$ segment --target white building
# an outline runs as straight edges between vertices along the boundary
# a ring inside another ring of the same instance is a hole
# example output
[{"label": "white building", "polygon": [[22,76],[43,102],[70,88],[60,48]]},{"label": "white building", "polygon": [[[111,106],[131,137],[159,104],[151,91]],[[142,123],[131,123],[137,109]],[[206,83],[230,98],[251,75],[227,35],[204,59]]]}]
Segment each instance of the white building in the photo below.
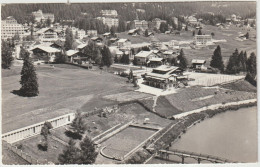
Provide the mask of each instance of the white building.
[{"label": "white building", "polygon": [[87,33],[88,36],[97,36],[97,30],[88,30]]},{"label": "white building", "polygon": [[109,17],[117,17],[118,15],[117,11],[115,10],[101,10],[101,12],[102,16]]},{"label": "white building", "polygon": [[118,27],[119,22],[118,18],[106,17],[97,17],[97,19],[102,21],[103,23],[104,24],[109,26],[107,27],[110,27],[115,26],[113,27]]},{"label": "white building", "polygon": [[12,38],[17,32],[19,35],[21,39],[23,37],[25,32],[24,31],[24,26],[22,24],[18,24],[16,20],[11,16],[8,17],[4,20],[1,21],[1,38],[3,39]]},{"label": "white building", "polygon": [[140,65],[146,65],[146,63],[150,60],[148,59],[154,58],[158,58],[158,56],[151,51],[141,51],[134,56],[137,61],[137,64]]},{"label": "white building", "polygon": [[42,10],[37,10],[39,11],[32,12],[32,14],[35,18],[36,21],[39,22],[42,20],[42,21],[46,21],[48,18],[52,21],[50,22],[54,22],[54,14],[50,13],[43,13]]},{"label": "white building", "polygon": [[148,22],[144,20],[134,20],[134,23],[135,29],[140,29],[144,31],[144,30],[148,29]]},{"label": "white building", "polygon": [[212,44],[212,36],[210,35],[195,35],[194,39],[194,43],[197,45],[205,45]]},{"label": "white building", "polygon": [[158,18],[153,19],[152,21],[157,29],[159,29],[162,22],[163,23],[167,23],[166,20],[162,20]]}]

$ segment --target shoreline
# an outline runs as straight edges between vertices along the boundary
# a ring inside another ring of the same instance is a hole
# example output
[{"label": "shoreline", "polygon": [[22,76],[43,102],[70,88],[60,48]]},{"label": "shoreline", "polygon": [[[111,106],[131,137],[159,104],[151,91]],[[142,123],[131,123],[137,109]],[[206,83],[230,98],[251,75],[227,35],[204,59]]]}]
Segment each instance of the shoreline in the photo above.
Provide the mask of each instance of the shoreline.
[{"label": "shoreline", "polygon": [[[143,148],[138,151],[125,162],[129,162],[129,160],[133,163],[133,160],[138,160],[134,162],[136,164],[146,164],[154,157],[157,150],[166,149],[166,150],[170,148],[175,142],[177,142],[186,131],[191,128],[198,123],[206,119],[211,118],[216,115],[222,113],[229,111],[235,111],[241,108],[246,108],[250,107],[257,106],[257,99],[253,99],[256,101],[245,100],[248,102],[238,103],[240,102],[232,102],[231,105],[225,105],[218,108],[213,109],[209,109],[203,110],[199,112],[194,112],[175,120],[181,120],[174,126],[170,128],[172,129],[167,129],[168,132],[159,137],[156,141],[156,142],[149,145],[144,148]],[[139,157],[138,158],[134,157],[134,155]],[[145,156],[140,156],[143,154]]]}]

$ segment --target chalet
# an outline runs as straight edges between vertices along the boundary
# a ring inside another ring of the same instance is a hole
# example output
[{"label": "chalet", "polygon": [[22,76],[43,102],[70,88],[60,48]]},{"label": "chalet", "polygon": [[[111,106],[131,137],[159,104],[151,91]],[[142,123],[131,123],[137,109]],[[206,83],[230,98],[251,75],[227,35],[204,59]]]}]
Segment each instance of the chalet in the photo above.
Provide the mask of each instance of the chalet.
[{"label": "chalet", "polygon": [[110,37],[111,33],[107,32],[108,33],[104,33],[103,36],[103,37],[108,38]]},{"label": "chalet", "polygon": [[110,38],[111,43],[114,43],[120,39],[117,38]]},{"label": "chalet", "polygon": [[45,46],[36,46],[30,50],[32,51],[34,56],[32,57],[36,57],[39,60],[44,60],[46,62],[54,62],[55,60],[56,55],[57,53],[61,53],[61,50],[51,47]]},{"label": "chalet", "polygon": [[149,60],[149,59],[157,57],[159,57],[151,51],[141,51],[134,56],[134,57],[137,61],[137,64],[140,65],[146,65]]},{"label": "chalet", "polygon": [[50,28],[45,28],[41,29],[35,33],[39,36],[40,41],[45,42],[50,42],[57,41],[58,39],[58,33],[52,29]]},{"label": "chalet", "polygon": [[163,64],[164,60],[163,58],[153,57],[152,58],[148,60],[147,65],[150,67],[154,67],[152,68],[157,67]]},{"label": "chalet", "polygon": [[78,63],[78,64],[83,61],[84,62],[88,61],[87,60],[87,56],[81,52],[76,50],[68,50],[67,52],[66,50],[66,55],[68,59],[71,63]]},{"label": "chalet", "polygon": [[152,38],[151,42],[151,46],[155,48],[159,48],[162,44],[163,43],[156,38]]},{"label": "chalet", "polygon": [[53,42],[50,46],[51,47],[61,50],[64,45],[65,44],[61,41],[57,41]]},{"label": "chalet", "polygon": [[131,43],[129,39],[119,39],[117,42],[118,49],[119,48],[125,47],[129,47],[130,49]]},{"label": "chalet", "polygon": [[77,46],[77,48],[81,53],[82,51],[87,45],[87,43],[83,43],[85,44],[81,44]]},{"label": "chalet", "polygon": [[91,40],[97,43],[97,44],[102,43],[103,39],[99,37],[92,37]]},{"label": "chalet", "polygon": [[163,89],[167,89],[173,87],[178,87],[180,83],[184,83],[189,78],[185,75],[183,75],[183,72],[184,70],[178,67],[162,65],[160,67],[153,69],[153,71],[144,75],[143,76],[144,80],[147,85]]},{"label": "chalet", "polygon": [[198,70],[205,68],[205,66],[206,60],[193,59],[191,63],[192,63],[192,68],[195,69],[200,69]]},{"label": "chalet", "polygon": [[132,29],[128,31],[128,35],[137,35],[138,33],[138,29]]}]

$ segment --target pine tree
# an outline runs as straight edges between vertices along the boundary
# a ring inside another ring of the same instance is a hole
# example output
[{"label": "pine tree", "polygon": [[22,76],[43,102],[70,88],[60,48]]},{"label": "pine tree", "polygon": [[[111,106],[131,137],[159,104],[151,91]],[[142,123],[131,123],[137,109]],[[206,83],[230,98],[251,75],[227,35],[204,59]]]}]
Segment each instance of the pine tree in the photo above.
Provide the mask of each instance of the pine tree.
[{"label": "pine tree", "polygon": [[249,34],[248,31],[245,35],[246,39],[249,39]]},{"label": "pine tree", "polygon": [[179,59],[179,64],[178,64],[180,68],[185,69],[186,69],[188,64],[187,65],[187,60],[184,55],[183,49],[181,49],[180,53],[177,57],[178,61]]},{"label": "pine tree", "polygon": [[160,28],[161,33],[165,33],[165,31],[168,31],[168,27],[167,23],[162,22],[160,25],[159,30]]},{"label": "pine tree", "polygon": [[195,36],[195,31],[193,31],[192,35]]},{"label": "pine tree", "polygon": [[7,42],[6,42],[2,40],[2,44],[1,48],[2,54],[2,68],[5,69],[9,68],[11,65],[13,60],[12,53],[12,49]]},{"label": "pine tree", "polygon": [[118,56],[116,54],[115,57],[114,62],[117,63],[119,62]]},{"label": "pine tree", "polygon": [[82,135],[86,131],[86,127],[84,123],[83,118],[80,112],[81,111],[77,111],[75,115],[75,117],[70,126],[70,128],[73,132],[74,133],[76,138],[81,139]]},{"label": "pine tree", "polygon": [[21,74],[21,78],[20,82],[21,86],[20,91],[21,95],[30,97],[33,96],[37,96],[39,93],[38,87],[37,76],[35,70],[35,68],[31,61],[29,57],[29,53],[27,52],[26,51],[24,58],[23,66],[22,69]]},{"label": "pine tree", "polygon": [[253,51],[250,55],[250,56],[247,61],[246,63],[247,65],[247,72],[250,73],[253,78],[256,76],[257,72],[256,57],[255,53]]},{"label": "pine tree", "polygon": [[216,68],[220,70],[222,73],[224,70],[224,65],[221,54],[221,49],[219,45],[218,45],[216,49],[215,48],[214,52],[212,56],[212,59],[210,63],[210,66],[214,68]]},{"label": "pine tree", "polygon": [[75,146],[75,142],[71,139],[70,139],[68,144],[61,154],[59,154],[58,160],[60,164],[77,164],[79,160],[80,154],[80,149]]},{"label": "pine tree", "polygon": [[78,163],[79,164],[93,164],[95,161],[98,154],[95,149],[95,147],[92,141],[86,136],[80,144],[81,153],[80,156]]},{"label": "pine tree", "polygon": [[68,28],[67,27],[65,34],[65,42],[64,46],[66,50],[68,50],[72,49],[73,40],[73,36],[72,31]]},{"label": "pine tree", "polygon": [[246,70],[246,61],[243,51],[241,51],[238,57],[238,59],[240,66],[239,64],[240,71],[241,71],[245,72]]},{"label": "pine tree", "polygon": [[226,69],[226,73],[231,74],[236,74],[240,72],[239,66],[239,62],[238,55],[239,54],[237,48],[234,53],[230,56]]},{"label": "pine tree", "polygon": [[148,29],[146,29],[144,35],[145,33],[145,37],[146,37],[150,36],[148,34]]},{"label": "pine tree", "polygon": [[188,31],[188,26],[186,24],[185,31]]},{"label": "pine tree", "polygon": [[198,35],[202,35],[202,33],[201,29],[199,29],[198,34]]},{"label": "pine tree", "polygon": [[104,46],[101,52],[102,56],[102,60],[105,66],[110,67],[113,63],[113,57],[108,47],[106,46]]}]

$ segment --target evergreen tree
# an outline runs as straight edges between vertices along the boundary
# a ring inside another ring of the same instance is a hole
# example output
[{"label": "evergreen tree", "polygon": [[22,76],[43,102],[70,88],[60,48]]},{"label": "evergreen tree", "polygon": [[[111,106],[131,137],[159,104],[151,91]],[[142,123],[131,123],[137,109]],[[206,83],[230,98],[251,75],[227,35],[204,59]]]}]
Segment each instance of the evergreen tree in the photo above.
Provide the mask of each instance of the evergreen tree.
[{"label": "evergreen tree", "polygon": [[202,33],[201,29],[199,29],[198,34],[198,35],[202,35]]},{"label": "evergreen tree", "polygon": [[84,123],[83,118],[80,112],[81,111],[77,111],[75,115],[75,117],[70,126],[70,128],[73,132],[74,133],[76,138],[81,139],[82,135],[86,131],[86,127]]},{"label": "evergreen tree", "polygon": [[106,46],[104,46],[101,52],[102,56],[102,60],[105,66],[110,67],[113,63],[113,57],[108,47]]},{"label": "evergreen tree", "polygon": [[194,32],[193,30],[192,35],[195,36],[195,31]]},{"label": "evergreen tree", "polygon": [[253,51],[250,55],[250,56],[247,61],[246,64],[247,68],[247,72],[250,73],[253,78],[256,76],[257,72],[256,57],[255,53]]},{"label": "evergreen tree", "polygon": [[146,37],[150,36],[148,34],[148,29],[146,29],[144,35],[145,33],[145,37]]},{"label": "evergreen tree", "polygon": [[170,62],[172,66],[176,66],[177,65],[177,61],[175,57],[174,56],[171,60],[171,62]]},{"label": "evergreen tree", "polygon": [[218,45],[216,49],[215,48],[214,52],[212,56],[212,59],[210,63],[210,66],[214,68],[216,68],[220,70],[222,73],[224,70],[224,64],[222,59],[221,50],[220,46]]},{"label": "evergreen tree", "polygon": [[81,152],[80,157],[78,163],[79,164],[93,164],[95,161],[98,154],[95,149],[94,143],[86,136],[80,144]]},{"label": "evergreen tree", "polygon": [[185,31],[188,31],[188,26],[186,24]]},{"label": "evergreen tree", "polygon": [[236,74],[240,72],[239,64],[238,53],[239,55],[237,48],[234,53],[230,56],[226,69],[226,73],[231,74]]},{"label": "evergreen tree", "polygon": [[66,50],[68,50],[72,49],[73,40],[73,36],[72,31],[68,28],[67,27],[65,34],[65,42],[64,46]]},{"label": "evergreen tree", "polygon": [[2,51],[2,68],[5,69],[10,68],[11,65],[13,60],[12,53],[12,49],[6,41],[2,40],[1,53]]},{"label": "evergreen tree", "polygon": [[48,19],[46,20],[46,24],[49,28],[51,24],[51,20],[48,16]]},{"label": "evergreen tree", "polygon": [[115,57],[114,62],[117,63],[119,62],[118,56],[116,54]]},{"label": "evergreen tree", "polygon": [[50,133],[50,129],[53,128],[50,122],[45,122],[42,128],[41,129],[41,133],[40,133],[43,137],[43,141],[42,139],[43,143],[42,146],[44,151],[46,151],[48,148],[48,137]]},{"label": "evergreen tree", "polygon": [[244,51],[241,51],[238,57],[238,59],[240,66],[240,71],[246,72],[246,62],[247,58],[246,60],[243,52]]},{"label": "evergreen tree", "polygon": [[68,147],[67,145],[64,151],[60,154],[59,155],[58,160],[60,164],[77,164],[79,160],[80,154],[80,149],[75,146],[75,142],[71,139],[70,138],[68,145]]},{"label": "evergreen tree", "polygon": [[177,30],[180,31],[182,30],[182,23],[180,22],[178,22],[178,25]]},{"label": "evergreen tree", "polygon": [[35,70],[35,68],[31,61],[29,57],[29,53],[27,52],[26,51],[24,58],[23,66],[22,69],[21,74],[21,78],[20,82],[21,86],[20,91],[21,95],[30,97],[33,96],[37,96],[39,93],[38,87],[37,76]]},{"label": "evergreen tree", "polygon": [[212,32],[211,35],[213,37],[216,35]]},{"label": "evergreen tree", "polygon": [[115,37],[116,33],[115,35],[116,31],[116,29],[113,25],[110,29],[111,36],[114,37]]},{"label": "evergreen tree", "polygon": [[179,61],[178,66],[183,69],[186,69],[188,64],[187,61],[187,60],[184,55],[183,49],[181,49],[180,53],[177,57],[178,61]]},{"label": "evergreen tree", "polygon": [[160,24],[160,28],[159,28],[161,33],[165,33],[165,31],[168,31],[168,27],[167,23],[163,22]]},{"label": "evergreen tree", "polygon": [[248,31],[245,35],[246,39],[249,39],[249,34]]}]

